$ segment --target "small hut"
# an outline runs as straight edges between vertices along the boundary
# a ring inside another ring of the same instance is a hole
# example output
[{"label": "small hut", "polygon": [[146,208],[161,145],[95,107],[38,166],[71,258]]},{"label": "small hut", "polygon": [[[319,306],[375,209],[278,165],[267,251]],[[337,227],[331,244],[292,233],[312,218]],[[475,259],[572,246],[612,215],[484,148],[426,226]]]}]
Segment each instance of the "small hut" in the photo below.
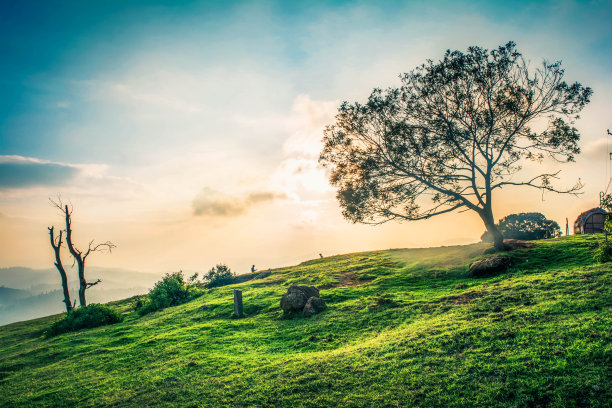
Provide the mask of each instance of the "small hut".
[{"label": "small hut", "polygon": [[574,234],[582,234],[603,233],[605,220],[608,215],[606,211],[601,208],[593,208],[579,215],[574,223]]}]

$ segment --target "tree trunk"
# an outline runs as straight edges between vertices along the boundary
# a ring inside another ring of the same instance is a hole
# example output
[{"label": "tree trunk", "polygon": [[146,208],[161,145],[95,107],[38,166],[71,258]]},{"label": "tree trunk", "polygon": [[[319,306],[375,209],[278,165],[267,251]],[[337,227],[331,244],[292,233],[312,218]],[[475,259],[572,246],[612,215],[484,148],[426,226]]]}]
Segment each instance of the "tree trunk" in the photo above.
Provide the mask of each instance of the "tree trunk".
[{"label": "tree trunk", "polygon": [[71,215],[69,210],[68,205],[64,205],[64,210],[66,229],[66,240],[68,248],[70,252],[76,261],[78,267],[79,287],[79,302],[81,307],[86,307],[86,302],[85,291],[87,288],[87,283],[84,276],[85,260],[83,255],[81,251],[77,250],[74,246],[72,240],[71,219]]},{"label": "tree trunk", "polygon": [[491,208],[485,208],[483,212],[479,214],[484,223],[488,233],[490,234],[493,240],[494,248],[498,251],[503,251],[507,249],[503,241],[503,236],[496,225],[493,216]]},{"label": "tree trunk", "polygon": [[86,307],[86,299],[85,292],[87,288],[87,283],[84,274],[85,264],[84,260],[77,259],[78,270],[79,282],[80,286],[79,287],[79,302],[81,307]]},{"label": "tree trunk", "polygon": [[60,229],[57,245],[55,243],[54,231],[54,227],[49,227],[49,232],[51,244],[55,254],[55,265],[61,277],[64,298],[63,302],[65,303],[67,313],[69,313],[73,308],[71,301],[69,292],[67,275],[63,266],[60,255],[60,251],[62,240],[62,232]]}]

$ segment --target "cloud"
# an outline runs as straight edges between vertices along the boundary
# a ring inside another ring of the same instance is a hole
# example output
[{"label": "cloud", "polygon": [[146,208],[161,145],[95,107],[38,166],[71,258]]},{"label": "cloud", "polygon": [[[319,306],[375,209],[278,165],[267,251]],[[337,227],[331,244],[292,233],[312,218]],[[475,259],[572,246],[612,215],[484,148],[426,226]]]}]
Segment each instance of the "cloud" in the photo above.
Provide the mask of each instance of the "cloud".
[{"label": "cloud", "polygon": [[295,98],[292,108],[293,113],[289,124],[293,128],[291,136],[287,139],[283,145],[284,152],[289,155],[294,154],[315,158],[317,158],[323,146],[322,141],[324,127],[333,122],[334,117],[337,112],[338,101],[320,101],[311,99],[309,95],[301,94]]},{"label": "cloud", "polygon": [[259,204],[285,198],[284,195],[266,191],[257,192],[253,192],[243,197],[227,195],[206,186],[195,198],[192,202],[193,214],[199,216],[225,217],[228,218],[240,216],[245,213],[252,207]]},{"label": "cloud", "polygon": [[0,188],[23,188],[46,185],[62,185],[66,184],[78,176],[81,171],[78,166],[41,160],[40,159],[17,156],[0,156]]},{"label": "cloud", "polygon": [[605,138],[601,138],[596,140],[589,143],[583,148],[582,157],[586,159],[590,162],[606,162],[610,159],[608,153],[612,151],[612,141]]}]

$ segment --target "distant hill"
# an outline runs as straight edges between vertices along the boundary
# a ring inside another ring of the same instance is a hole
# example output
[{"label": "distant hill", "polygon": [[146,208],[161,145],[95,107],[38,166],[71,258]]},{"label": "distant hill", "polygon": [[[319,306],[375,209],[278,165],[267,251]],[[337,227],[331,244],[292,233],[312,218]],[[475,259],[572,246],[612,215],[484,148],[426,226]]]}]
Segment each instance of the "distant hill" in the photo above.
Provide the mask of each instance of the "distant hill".
[{"label": "distant hill", "polygon": [[18,300],[31,295],[28,291],[16,289],[0,286],[0,306],[3,305],[14,302]]},{"label": "distant hill", "polygon": [[[46,406],[147,407],[343,407],[609,407],[612,396],[612,263],[595,264],[591,250],[603,236],[589,235],[539,241],[534,248],[510,252],[511,269],[489,278],[473,278],[467,271],[468,264],[483,256],[484,244],[452,247],[365,252],[315,259],[290,267],[274,269],[264,278],[207,290],[190,302],[140,317],[134,310],[134,298],[109,304],[126,318],[118,324],[45,338],[42,334],[60,315],[0,327],[0,406],[15,407]],[[316,285],[329,308],[311,318],[282,316],[278,301],[290,284]],[[245,318],[232,319],[233,289],[243,290]]]},{"label": "distant hill", "polygon": [[[61,280],[58,272],[55,268],[41,269],[34,269],[22,267],[11,267],[9,268],[0,268],[0,325],[23,320],[46,316],[65,311],[61,286]],[[103,282],[87,290],[87,298],[89,303],[103,303],[145,293],[161,278],[162,274],[151,274],[122,269],[91,267],[87,267],[86,273],[89,280],[100,278]],[[70,277],[69,285],[73,302],[78,297],[78,283],[76,271],[67,267],[67,272]]]}]

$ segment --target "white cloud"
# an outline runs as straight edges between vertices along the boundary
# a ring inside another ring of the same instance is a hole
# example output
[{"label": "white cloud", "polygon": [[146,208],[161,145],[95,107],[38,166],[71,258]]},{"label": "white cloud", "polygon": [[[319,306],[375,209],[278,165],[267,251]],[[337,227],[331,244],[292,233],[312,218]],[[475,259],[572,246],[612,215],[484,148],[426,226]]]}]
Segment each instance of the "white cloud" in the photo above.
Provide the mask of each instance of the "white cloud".
[{"label": "white cloud", "polygon": [[582,157],[586,159],[590,162],[607,162],[610,160],[609,153],[612,152],[612,137],[608,137],[608,139],[602,138],[595,140],[585,145],[582,151]]},{"label": "white cloud", "polygon": [[288,155],[296,154],[302,156],[317,158],[323,146],[322,141],[324,127],[332,122],[337,111],[338,101],[319,101],[313,100],[309,95],[301,94],[294,99],[292,110],[292,115],[289,121],[289,126],[292,132],[291,136],[283,143],[283,151]]}]

